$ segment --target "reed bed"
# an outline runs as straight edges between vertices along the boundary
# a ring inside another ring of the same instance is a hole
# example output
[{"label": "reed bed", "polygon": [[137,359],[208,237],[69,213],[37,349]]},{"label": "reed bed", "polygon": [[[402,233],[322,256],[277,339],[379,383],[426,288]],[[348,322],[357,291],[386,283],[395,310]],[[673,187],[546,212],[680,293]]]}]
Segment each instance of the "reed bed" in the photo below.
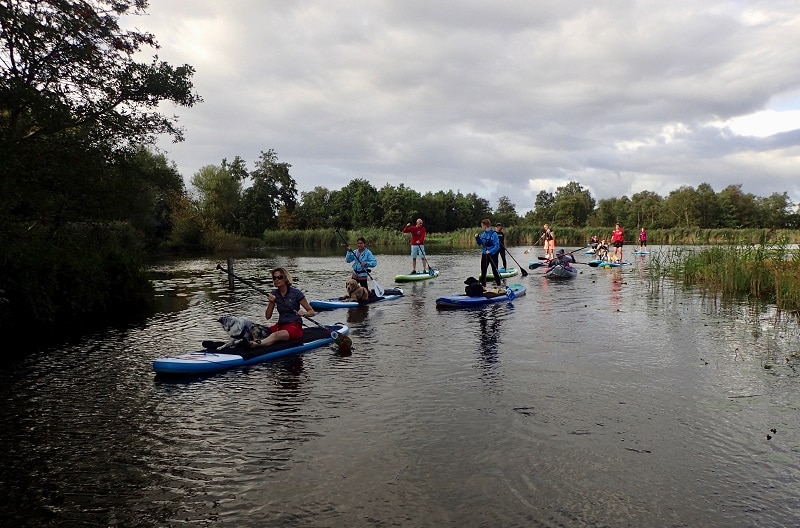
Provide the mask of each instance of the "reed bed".
[{"label": "reed bed", "polygon": [[721,246],[711,246],[696,250],[684,248],[670,248],[651,255],[648,270],[650,282],[657,282],[664,278],[670,278],[685,285],[699,285],[711,293],[733,298],[745,298],[772,303],[781,311],[800,313],[800,251],[788,249],[785,244],[763,245],[746,245],[733,244]]}]

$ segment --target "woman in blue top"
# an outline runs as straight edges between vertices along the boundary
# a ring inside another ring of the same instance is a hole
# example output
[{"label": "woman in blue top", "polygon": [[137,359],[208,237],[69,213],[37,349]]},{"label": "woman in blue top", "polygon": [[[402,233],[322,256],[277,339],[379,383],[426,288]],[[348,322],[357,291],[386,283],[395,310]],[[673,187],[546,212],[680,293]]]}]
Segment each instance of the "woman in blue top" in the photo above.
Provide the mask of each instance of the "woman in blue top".
[{"label": "woman in blue top", "polygon": [[364,237],[357,238],[357,248],[354,252],[348,243],[347,246],[346,263],[353,263],[351,277],[357,281],[362,286],[368,289],[367,281],[368,277],[367,270],[377,266],[377,261],[373,254],[366,246],[366,242]]},{"label": "woman in blue top", "polygon": [[491,226],[491,221],[488,219],[482,219],[481,224],[483,231],[475,236],[476,243],[482,248],[481,255],[481,272],[480,279],[482,286],[486,287],[486,278],[487,268],[491,267],[497,288],[501,286],[501,278],[497,269],[498,265],[498,254],[500,250],[500,242],[496,231]]}]

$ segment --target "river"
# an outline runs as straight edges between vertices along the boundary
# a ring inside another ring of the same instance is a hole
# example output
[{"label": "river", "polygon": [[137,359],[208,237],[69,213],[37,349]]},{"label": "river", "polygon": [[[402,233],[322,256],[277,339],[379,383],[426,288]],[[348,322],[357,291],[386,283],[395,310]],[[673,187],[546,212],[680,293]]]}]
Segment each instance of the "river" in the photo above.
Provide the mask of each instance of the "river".
[{"label": "river", "polygon": [[[434,299],[463,291],[465,277],[477,275],[478,251],[450,250],[429,255],[442,276],[419,283],[395,285],[393,277],[411,270],[408,254],[380,254],[373,276],[384,287],[403,287],[404,298],[357,309],[320,312],[315,319],[323,323],[345,322],[351,329],[353,353],[345,356],[330,348],[195,379],[166,380],[155,377],[151,360],[167,354],[197,349],[201,339],[224,339],[218,316],[232,313],[263,321],[264,297],[243,285],[231,292],[216,260],[204,258],[167,262],[152,269],[160,310],[141,325],[95,333],[73,344],[46,349],[7,366],[2,370],[0,526],[33,526],[428,527],[786,527],[800,525],[800,336],[796,325],[765,308],[718,301],[697,290],[650,284],[646,257],[632,258],[633,265],[611,270],[581,266],[582,273],[572,281],[548,281],[538,269],[508,280],[528,287],[525,297],[476,310],[440,310]],[[347,271],[343,256],[276,253],[236,261],[236,273],[269,288],[269,267],[286,266],[310,299],[341,296]],[[510,253],[526,268],[532,257],[513,247]]]}]

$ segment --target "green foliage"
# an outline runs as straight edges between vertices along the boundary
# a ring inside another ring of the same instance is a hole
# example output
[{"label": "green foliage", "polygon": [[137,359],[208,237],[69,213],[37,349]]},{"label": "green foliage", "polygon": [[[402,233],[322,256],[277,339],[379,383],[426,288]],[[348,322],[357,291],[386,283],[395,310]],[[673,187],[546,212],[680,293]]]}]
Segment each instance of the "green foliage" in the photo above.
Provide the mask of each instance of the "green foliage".
[{"label": "green foliage", "polygon": [[711,293],[734,298],[744,297],[775,304],[778,309],[794,312],[800,311],[800,260],[797,256],[797,250],[790,251],[784,242],[770,245],[734,244],[710,246],[697,251],[674,249],[651,255],[649,266],[650,281],[655,282],[668,277],[687,286],[699,285]]},{"label": "green foliage", "polygon": [[277,227],[277,221],[279,212],[283,206],[290,212],[294,211],[297,201],[296,181],[289,174],[290,164],[279,162],[274,150],[270,149],[266,152],[262,151],[260,157],[255,163],[255,169],[249,174],[253,184],[244,190],[240,204],[241,232],[244,236],[253,237],[260,237],[266,229]]},{"label": "green foliage", "polygon": [[0,160],[0,259],[5,267],[0,286],[2,324],[49,325],[47,335],[59,336],[59,330],[140,309],[151,292],[143,270],[142,251],[169,237],[185,193],[181,176],[164,158],[146,149],[161,133],[183,138],[174,117],[161,115],[159,105],[164,102],[190,107],[202,99],[192,92],[190,65],[174,67],[157,60],[136,62],[149,49],[158,48],[153,34],[120,30],[119,17],[140,14],[147,6],[147,0],[108,0],[43,2],[22,0],[0,3]]},{"label": "green foliage", "polygon": [[0,290],[3,298],[0,304],[0,319],[6,329],[38,327],[48,327],[47,334],[57,335],[77,324],[84,325],[87,318],[96,319],[98,323],[104,323],[116,317],[133,315],[145,309],[152,294],[152,288],[142,271],[144,260],[142,236],[126,224],[94,225],[69,224],[54,235],[47,230],[35,228],[15,233],[5,232],[6,237],[0,245],[0,258],[4,271],[0,278]]}]

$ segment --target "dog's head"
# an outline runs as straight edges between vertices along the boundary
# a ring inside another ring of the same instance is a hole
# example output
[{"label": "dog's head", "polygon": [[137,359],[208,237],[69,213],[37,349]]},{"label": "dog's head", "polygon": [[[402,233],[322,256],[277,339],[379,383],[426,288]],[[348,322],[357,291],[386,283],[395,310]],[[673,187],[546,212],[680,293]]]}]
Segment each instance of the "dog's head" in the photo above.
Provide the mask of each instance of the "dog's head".
[{"label": "dog's head", "polygon": [[359,285],[356,280],[351,278],[352,279],[347,279],[346,284],[346,291],[350,294],[351,294],[356,291],[356,290],[359,286]]}]

